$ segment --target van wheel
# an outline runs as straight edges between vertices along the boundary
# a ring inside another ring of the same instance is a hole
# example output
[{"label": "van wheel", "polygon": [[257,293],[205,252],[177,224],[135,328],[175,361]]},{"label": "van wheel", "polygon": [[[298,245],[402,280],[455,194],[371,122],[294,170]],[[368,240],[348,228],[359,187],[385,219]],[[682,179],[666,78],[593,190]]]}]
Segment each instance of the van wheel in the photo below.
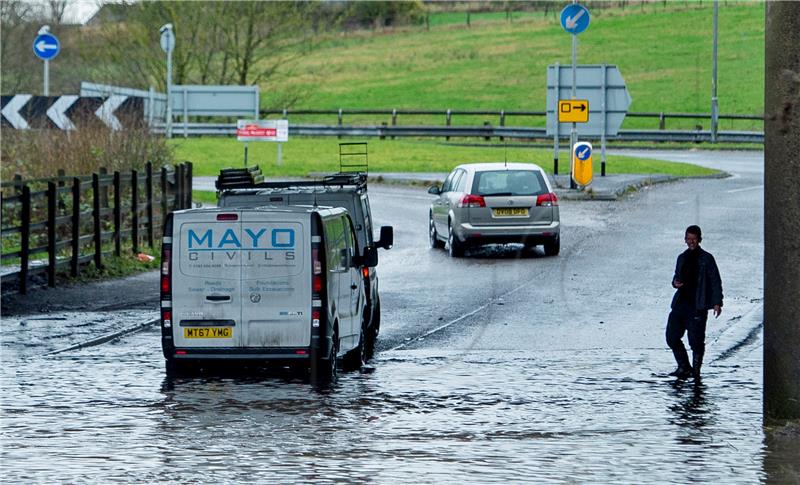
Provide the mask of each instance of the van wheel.
[{"label": "van wheel", "polygon": [[380,329],[380,300],[378,297],[370,324],[367,330],[366,337],[366,341],[365,362],[368,361],[374,357],[375,347]]},{"label": "van wheel", "polygon": [[337,376],[337,367],[336,363],[339,346],[338,333],[334,330],[332,345],[327,357],[323,358],[319,353],[312,363],[311,375],[312,381],[316,384],[326,384],[335,383]]},{"label": "van wheel", "polygon": [[444,248],[445,243],[440,240],[436,230],[432,215],[431,213],[429,216],[429,243],[431,248],[436,249],[440,249]]},{"label": "van wheel", "polygon": [[180,376],[188,374],[190,370],[190,366],[185,362],[170,358],[165,361],[165,370],[167,375],[171,377]]},{"label": "van wheel", "polygon": [[464,253],[464,247],[455,234],[451,223],[448,223],[448,249],[450,257],[462,257]]},{"label": "van wheel", "polygon": [[357,371],[361,369],[366,359],[366,355],[365,334],[364,327],[362,324],[359,336],[359,341],[356,347],[345,354],[343,361],[343,369],[346,371]]},{"label": "van wheel", "polygon": [[551,241],[544,243],[544,252],[546,256],[557,256],[560,251],[560,235],[554,237]]}]

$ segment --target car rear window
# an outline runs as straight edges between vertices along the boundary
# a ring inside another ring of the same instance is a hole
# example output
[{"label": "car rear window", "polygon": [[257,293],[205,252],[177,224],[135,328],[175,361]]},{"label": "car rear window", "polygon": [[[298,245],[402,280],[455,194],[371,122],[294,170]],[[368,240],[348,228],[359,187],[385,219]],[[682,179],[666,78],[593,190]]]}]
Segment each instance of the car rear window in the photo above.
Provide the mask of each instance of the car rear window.
[{"label": "car rear window", "polygon": [[540,172],[529,170],[502,170],[498,171],[491,171],[477,172],[475,175],[472,189],[472,193],[476,195],[488,196],[495,195],[540,195],[548,192],[547,187]]}]

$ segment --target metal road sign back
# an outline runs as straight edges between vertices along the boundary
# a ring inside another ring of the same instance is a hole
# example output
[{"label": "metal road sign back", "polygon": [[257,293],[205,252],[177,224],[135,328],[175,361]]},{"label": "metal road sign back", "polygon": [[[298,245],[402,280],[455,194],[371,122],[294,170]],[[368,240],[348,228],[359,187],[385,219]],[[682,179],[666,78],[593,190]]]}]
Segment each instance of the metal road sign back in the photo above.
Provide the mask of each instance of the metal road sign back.
[{"label": "metal road sign back", "polygon": [[562,123],[568,122],[585,123],[589,121],[589,101],[584,99],[585,100],[559,100],[558,113],[558,121]]},{"label": "metal road sign back", "polygon": [[[576,98],[588,101],[590,108],[588,122],[576,125],[578,136],[587,137],[600,137],[605,132],[605,136],[613,136],[617,134],[632,100],[619,70],[616,65],[578,65],[576,76]],[[559,138],[570,136],[571,123],[557,123],[558,100],[571,100],[572,78],[571,66],[567,65],[550,65],[547,72],[547,114],[546,129],[547,136],[554,136],[557,125]]]}]

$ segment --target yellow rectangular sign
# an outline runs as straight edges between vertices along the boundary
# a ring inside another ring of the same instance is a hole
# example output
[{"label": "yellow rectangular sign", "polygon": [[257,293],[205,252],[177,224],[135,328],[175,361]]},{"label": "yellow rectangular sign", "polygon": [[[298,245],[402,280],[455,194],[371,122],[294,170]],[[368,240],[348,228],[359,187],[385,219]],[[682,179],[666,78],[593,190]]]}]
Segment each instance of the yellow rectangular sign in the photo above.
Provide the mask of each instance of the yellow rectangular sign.
[{"label": "yellow rectangular sign", "polygon": [[589,118],[589,104],[588,100],[559,100],[558,113],[558,122],[587,123]]}]

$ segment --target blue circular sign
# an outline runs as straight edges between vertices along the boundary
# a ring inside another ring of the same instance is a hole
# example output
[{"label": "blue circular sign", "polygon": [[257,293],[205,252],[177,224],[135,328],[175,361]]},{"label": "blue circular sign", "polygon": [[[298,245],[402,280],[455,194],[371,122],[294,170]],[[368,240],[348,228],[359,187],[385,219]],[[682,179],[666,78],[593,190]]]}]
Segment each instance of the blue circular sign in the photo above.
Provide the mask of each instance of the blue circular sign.
[{"label": "blue circular sign", "polygon": [[590,145],[584,144],[585,145],[580,145],[576,147],[576,151],[575,152],[576,156],[579,160],[584,161],[591,157],[592,149]]},{"label": "blue circular sign", "polygon": [[55,58],[60,51],[60,44],[58,40],[54,35],[48,33],[46,34],[38,34],[33,43],[33,51],[36,56],[44,60],[49,60]]},{"label": "blue circular sign", "polygon": [[588,28],[590,21],[590,16],[587,8],[578,4],[570,4],[563,9],[560,16],[561,24],[565,31],[571,34],[576,35],[584,31]]}]

